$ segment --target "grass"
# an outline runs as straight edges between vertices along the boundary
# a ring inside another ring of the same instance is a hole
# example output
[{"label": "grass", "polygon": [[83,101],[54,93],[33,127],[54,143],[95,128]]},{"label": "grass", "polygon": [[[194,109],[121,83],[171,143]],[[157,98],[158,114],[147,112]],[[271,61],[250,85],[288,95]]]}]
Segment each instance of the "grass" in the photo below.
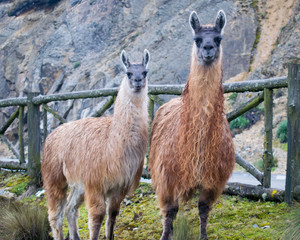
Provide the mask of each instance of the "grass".
[{"label": "grass", "polygon": [[2,240],[47,240],[51,238],[49,236],[50,228],[47,217],[47,209],[38,205],[26,204],[18,202],[10,202],[10,203],[3,205],[0,210],[0,235]]},{"label": "grass", "polygon": [[[285,234],[289,234],[293,231],[299,231],[299,222],[292,229],[288,229],[295,214],[293,209],[284,203],[279,203],[256,201],[252,201],[234,196],[222,195],[220,199],[215,203],[210,214],[207,231],[209,239],[252,239],[267,240],[280,239]],[[115,239],[133,240],[144,239],[159,239],[162,231],[161,217],[155,194],[154,194],[150,184],[141,183],[139,187],[132,196],[122,203],[120,213],[117,219],[115,231]],[[199,221],[197,205],[197,198],[196,196],[185,205],[181,205],[177,218],[174,224],[174,239],[198,239],[199,235]],[[80,239],[88,239],[88,217],[87,210],[83,204],[80,208],[80,216],[78,220]],[[39,206],[43,209],[47,206],[45,198],[39,198],[32,196],[22,200],[22,203],[32,206]],[[68,231],[67,222],[65,218],[63,230],[66,237]],[[104,235],[104,226],[101,227],[101,240]],[[11,179],[13,174],[6,174],[6,178]],[[7,180],[1,178],[1,185]],[[23,174],[17,174],[19,177],[23,178]],[[18,211],[18,214],[22,215],[22,211]],[[0,171],[0,177],[4,175]],[[183,238],[184,235],[189,238]]]},{"label": "grass", "polygon": [[[262,202],[252,201],[238,197],[227,196],[223,195],[214,206],[211,212],[207,231],[210,239],[252,239],[267,240],[279,239],[287,226],[293,210],[284,203]],[[131,203],[125,207],[125,203],[122,204],[120,215],[117,219],[116,230],[115,228],[116,239],[138,240],[139,239],[159,239],[162,231],[161,217],[155,195],[152,193],[151,186],[147,184],[141,184],[135,195],[130,199]],[[199,224],[197,204],[197,199],[196,197],[189,202],[185,206],[181,206],[175,226],[181,225],[186,234],[190,234],[189,239],[198,239],[199,233]],[[87,210],[83,205],[80,210],[82,215],[79,217],[80,235],[83,239],[88,239],[87,220]],[[65,235],[67,232],[67,224],[65,220],[64,225]],[[104,227],[101,228],[101,238],[104,234]],[[183,239],[179,235],[177,239]],[[175,228],[173,233],[176,234]]]}]

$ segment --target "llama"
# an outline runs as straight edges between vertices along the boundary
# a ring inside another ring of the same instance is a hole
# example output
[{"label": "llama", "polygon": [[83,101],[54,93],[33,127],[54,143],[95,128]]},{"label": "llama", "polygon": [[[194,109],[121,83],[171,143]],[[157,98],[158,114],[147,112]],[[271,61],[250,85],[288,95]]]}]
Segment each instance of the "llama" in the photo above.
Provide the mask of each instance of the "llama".
[{"label": "llama", "polygon": [[201,239],[207,239],[206,230],[208,215],[213,203],[221,193],[234,167],[234,150],[232,138],[227,119],[223,111],[224,100],[222,84],[222,71],[221,64],[222,58],[221,39],[226,20],[225,14],[221,9],[217,16],[215,25],[201,25],[196,12],[192,12],[189,19],[194,39],[189,77],[181,97],[173,99],[158,109],[152,125],[149,159],[153,186],[158,196],[158,200],[163,217],[163,231],[161,240],[166,240],[172,235],[173,221],[177,215],[180,200],[187,201],[192,197],[196,190],[199,191],[198,207],[201,224]]},{"label": "llama", "polygon": [[[106,212],[108,216],[105,226],[106,239],[114,239],[113,230],[122,200],[138,186],[142,171],[148,138],[148,122],[147,69],[150,58],[149,52],[145,49],[142,64],[131,64],[123,49],[121,59],[126,71],[126,75],[123,79],[116,99],[113,117],[89,118],[83,119],[61,125],[50,134],[46,140],[43,151],[42,172],[42,177],[48,204],[48,216],[54,239],[63,240],[62,224],[64,209],[67,217],[69,228],[69,239],[75,240],[79,239],[77,223],[78,209],[84,200],[88,209],[88,221],[91,240],[98,239],[100,228]],[[67,188],[71,191],[67,197]]]}]

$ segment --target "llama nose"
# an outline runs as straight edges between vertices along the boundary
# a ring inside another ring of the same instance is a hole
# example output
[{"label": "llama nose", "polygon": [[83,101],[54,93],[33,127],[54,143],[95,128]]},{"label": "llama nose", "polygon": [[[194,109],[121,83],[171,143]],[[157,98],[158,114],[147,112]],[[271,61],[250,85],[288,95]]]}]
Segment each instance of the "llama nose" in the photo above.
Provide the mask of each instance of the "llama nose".
[{"label": "llama nose", "polygon": [[213,49],[213,46],[211,45],[205,45],[203,48],[207,51],[209,51]]},{"label": "llama nose", "polygon": [[141,82],[143,80],[140,78],[136,78],[135,81],[137,82]]}]

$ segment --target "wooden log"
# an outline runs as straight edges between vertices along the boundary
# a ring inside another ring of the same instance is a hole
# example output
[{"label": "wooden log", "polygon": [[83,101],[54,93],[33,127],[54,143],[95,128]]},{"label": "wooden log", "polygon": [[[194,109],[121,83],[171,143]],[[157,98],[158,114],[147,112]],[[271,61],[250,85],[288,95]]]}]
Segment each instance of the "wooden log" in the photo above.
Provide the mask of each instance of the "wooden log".
[{"label": "wooden log", "polygon": [[43,108],[44,109],[49,112],[62,123],[66,123],[67,121],[66,119],[61,116],[55,111],[45,104],[42,104]]},{"label": "wooden log", "polygon": [[31,180],[31,184],[35,185],[36,186],[40,186],[41,184],[41,180],[40,165],[41,167],[40,158],[41,143],[40,138],[40,111],[39,109],[40,105],[37,105],[33,103],[33,98],[37,96],[38,96],[39,93],[35,92],[29,92],[28,94],[28,98],[29,102],[27,106],[28,106],[28,112],[27,116],[28,120],[27,119],[28,127],[28,175],[30,176]]},{"label": "wooden log", "polygon": [[[41,95],[34,97],[33,103],[37,105],[54,101],[63,101],[71,99],[92,98],[102,97],[109,96],[116,96],[119,88],[105,88],[107,89],[102,89],[82,91],[67,93],[52,94],[43,96]],[[223,83],[225,93],[232,92],[236,92],[255,91],[253,92],[261,91],[265,88],[278,88],[287,87],[287,77],[281,77],[277,78],[273,78],[261,80],[253,80],[240,82],[230,83]],[[185,85],[181,84],[182,85],[149,85],[149,89],[148,93],[154,95],[166,94],[171,95],[181,95]],[[28,104],[28,99],[25,97],[21,98],[12,98],[8,99],[0,100],[0,107],[14,106],[19,105],[23,105],[23,106]]]},{"label": "wooden log", "polygon": [[235,153],[235,157],[236,163],[243,167],[244,169],[252,175],[261,183],[263,183],[263,173],[260,172],[255,166],[248,162],[242,157],[237,153]]},{"label": "wooden log", "polygon": [[182,92],[185,86],[185,84],[181,84],[179,85],[149,85],[148,90],[148,94],[155,95],[165,94],[172,95],[181,95]]},{"label": "wooden log", "polygon": [[267,79],[261,80],[252,80],[239,82],[229,83],[225,83],[223,84],[224,90],[225,93],[232,92],[246,92],[248,91],[255,92],[264,90],[264,88],[272,89],[279,88],[283,88],[288,86],[287,82],[287,78],[285,75],[284,77],[280,77]]},{"label": "wooden log", "polygon": [[149,120],[150,118],[149,126],[151,126],[151,123],[153,119],[154,115],[154,101],[149,95],[149,101],[148,110]]},{"label": "wooden log", "polygon": [[7,137],[1,134],[0,137],[2,140],[8,147],[19,160],[20,158],[19,152],[15,149],[15,147],[10,142],[7,138]]},{"label": "wooden log", "polygon": [[288,63],[288,85],[288,101],[287,105],[288,127],[288,149],[287,164],[286,187],[286,193],[285,200],[288,204],[292,204],[292,200],[295,199],[300,202],[300,64],[292,63]]},{"label": "wooden log", "polygon": [[166,102],[165,101],[156,95],[153,95],[149,94],[149,98],[153,100],[153,101],[161,106],[162,105]]},{"label": "wooden log", "polygon": [[239,196],[248,198],[254,200],[272,201],[279,202],[283,202],[284,200],[285,191],[283,190],[271,188],[264,188],[261,186],[256,186],[247,184],[235,183],[227,183],[223,193],[231,195],[239,195]]},{"label": "wooden log", "polygon": [[19,158],[20,164],[26,163],[25,162],[24,147],[23,130],[23,125],[24,110],[24,106],[20,106],[19,109],[19,125],[18,129],[19,141]]},{"label": "wooden log", "polygon": [[73,99],[92,98],[102,97],[111,96],[116,96],[118,91],[118,88],[105,88],[107,89],[102,89],[92,90],[82,91],[67,93],[52,94],[43,96],[42,95],[34,97],[33,102],[33,103],[37,105],[39,104],[46,103],[54,101],[63,101]]},{"label": "wooden log", "polygon": [[149,170],[148,172],[148,168],[143,168],[142,173],[142,177],[146,179],[151,179],[151,176]]},{"label": "wooden log", "polygon": [[44,106],[44,103],[43,105],[42,111],[43,127],[43,134],[42,143],[44,143],[47,137],[48,133],[47,127],[48,123],[47,118],[47,111]]},{"label": "wooden log", "polygon": [[0,107],[16,106],[20,106],[20,105],[24,106],[27,105],[28,101],[29,100],[25,97],[22,97],[18,98],[11,98],[0,100]]},{"label": "wooden log", "polygon": [[27,168],[27,164],[25,163],[21,163],[20,164],[19,159],[0,159],[0,168],[3,168],[13,170],[26,170]]},{"label": "wooden log", "polygon": [[264,167],[264,173],[263,186],[268,189],[271,185],[271,171],[274,164],[273,161],[272,140],[273,118],[273,91],[274,90],[265,88],[264,93],[264,124],[265,131],[264,140],[264,153],[263,157]]},{"label": "wooden log", "polygon": [[114,96],[111,96],[108,100],[102,107],[101,109],[96,112],[96,113],[91,116],[93,117],[99,117],[103,115],[105,111],[111,107],[114,103]]},{"label": "wooden log", "polygon": [[19,111],[19,107],[11,116],[0,130],[0,134],[4,134],[5,132],[16,118],[18,117]]},{"label": "wooden log", "polygon": [[257,106],[262,102],[264,101],[264,95],[263,93],[259,93],[259,95],[251,99],[237,108],[231,112],[227,114],[226,115],[228,122],[229,122],[237,118],[246,112],[253,108]]}]

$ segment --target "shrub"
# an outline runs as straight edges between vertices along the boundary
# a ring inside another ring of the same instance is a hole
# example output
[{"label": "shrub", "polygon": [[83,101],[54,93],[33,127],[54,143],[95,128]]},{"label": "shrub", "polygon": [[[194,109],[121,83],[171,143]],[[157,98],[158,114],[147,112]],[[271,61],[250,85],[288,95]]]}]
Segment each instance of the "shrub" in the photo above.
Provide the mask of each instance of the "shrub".
[{"label": "shrub", "polygon": [[249,120],[244,117],[245,116],[241,116],[231,121],[229,125],[230,125],[230,129],[232,130],[236,128],[241,129],[242,129],[246,128],[249,124]]},{"label": "shrub", "polygon": [[0,232],[2,240],[47,240],[52,239],[49,235],[50,230],[50,226],[47,217],[47,213],[46,208],[42,207],[38,205],[33,206],[33,205],[24,204],[17,202],[11,202],[1,207],[0,212]]},{"label": "shrub", "polygon": [[232,105],[234,104],[238,95],[238,93],[232,93],[229,97],[229,99]]},{"label": "shrub", "polygon": [[74,65],[75,70],[77,68],[81,65],[80,62],[75,62]]},{"label": "shrub", "polygon": [[282,121],[279,125],[276,133],[276,137],[280,140],[281,143],[286,143],[287,141],[287,120]]}]

